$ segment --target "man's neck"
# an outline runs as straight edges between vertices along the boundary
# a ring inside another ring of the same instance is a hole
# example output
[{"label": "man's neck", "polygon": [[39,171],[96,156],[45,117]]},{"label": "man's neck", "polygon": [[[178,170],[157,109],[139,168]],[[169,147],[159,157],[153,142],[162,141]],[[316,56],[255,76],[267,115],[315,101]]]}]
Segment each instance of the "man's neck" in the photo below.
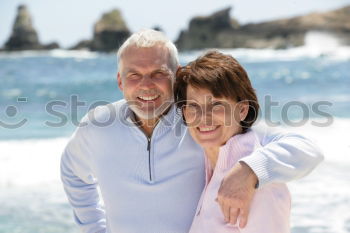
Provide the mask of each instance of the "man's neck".
[{"label": "man's neck", "polygon": [[154,129],[159,121],[160,117],[153,119],[139,119],[136,115],[137,120],[137,124],[139,127],[145,134],[148,138],[150,138],[152,134]]},{"label": "man's neck", "polygon": [[134,112],[135,119],[134,123],[143,131],[148,138],[150,138],[152,135],[153,131],[157,125],[162,116],[163,116],[169,112],[170,108],[170,106],[166,111],[162,112],[164,113],[162,114],[156,118],[150,119],[145,119],[139,118]]}]

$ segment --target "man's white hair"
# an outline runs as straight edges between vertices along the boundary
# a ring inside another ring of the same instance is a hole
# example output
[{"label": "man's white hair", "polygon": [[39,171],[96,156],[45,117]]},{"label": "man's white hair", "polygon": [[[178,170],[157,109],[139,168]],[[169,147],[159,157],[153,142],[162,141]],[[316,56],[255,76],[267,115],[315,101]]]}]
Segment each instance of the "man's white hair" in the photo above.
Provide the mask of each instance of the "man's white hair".
[{"label": "man's white hair", "polygon": [[144,29],[132,34],[122,45],[119,49],[117,53],[118,67],[120,67],[120,62],[124,53],[128,47],[134,46],[140,48],[149,48],[157,45],[161,45],[169,51],[169,55],[170,63],[171,68],[174,73],[179,65],[178,52],[176,47],[171,40],[170,40],[161,32],[155,30],[149,29]]}]

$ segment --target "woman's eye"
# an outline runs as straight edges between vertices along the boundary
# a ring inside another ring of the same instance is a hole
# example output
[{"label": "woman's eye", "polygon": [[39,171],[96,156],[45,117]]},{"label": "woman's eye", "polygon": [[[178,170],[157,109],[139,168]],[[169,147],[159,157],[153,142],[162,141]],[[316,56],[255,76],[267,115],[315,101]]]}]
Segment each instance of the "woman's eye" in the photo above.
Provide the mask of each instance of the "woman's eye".
[{"label": "woman's eye", "polygon": [[212,104],[212,107],[213,111],[218,112],[224,111],[225,109],[225,104],[221,102],[216,102]]},{"label": "woman's eye", "polygon": [[193,104],[189,103],[191,104],[187,104],[186,106],[188,110],[192,111],[196,111],[200,110],[200,106],[197,104],[191,103]]},{"label": "woman's eye", "polygon": [[220,102],[214,102],[212,105],[213,109],[216,110],[222,110],[220,109],[224,108],[225,104],[224,106],[224,103]]},{"label": "woman's eye", "polygon": [[193,104],[188,104],[189,107],[194,107],[192,108],[198,107],[198,105],[196,104],[191,103]]},{"label": "woman's eye", "polygon": [[224,104],[220,102],[215,102],[214,101],[213,106],[222,106]]}]

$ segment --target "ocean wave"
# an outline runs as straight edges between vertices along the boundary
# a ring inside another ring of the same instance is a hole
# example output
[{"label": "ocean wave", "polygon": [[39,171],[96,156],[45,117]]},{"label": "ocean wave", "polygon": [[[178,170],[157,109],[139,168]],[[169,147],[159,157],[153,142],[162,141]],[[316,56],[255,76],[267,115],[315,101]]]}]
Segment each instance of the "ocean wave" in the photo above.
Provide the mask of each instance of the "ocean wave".
[{"label": "ocean wave", "polygon": [[[328,33],[315,31],[311,31],[306,34],[304,46],[278,50],[274,49],[249,49],[245,48],[231,49],[219,49],[223,52],[231,55],[245,62],[255,62],[278,61],[291,61],[303,59],[313,59],[320,58],[331,61],[345,61],[350,60],[350,46],[344,46],[339,39]],[[199,50],[197,51],[180,53],[181,61],[187,63],[195,59],[206,50]]]},{"label": "ocean wave", "polygon": [[[229,54],[245,62],[284,61],[291,61],[303,59],[313,59],[320,58],[331,61],[346,61],[350,60],[350,46],[344,46],[339,39],[328,33],[316,31],[311,31],[306,34],[304,46],[275,50],[277,49],[250,49],[246,48],[228,49],[218,49],[221,51]],[[0,58],[12,58],[35,57],[46,56],[58,58],[94,59],[101,56],[105,56],[107,54],[83,50],[73,50],[55,49],[48,51],[29,51],[7,52],[0,52]],[[209,49],[202,49],[195,51],[181,52],[179,55],[181,61],[185,64],[195,59]],[[111,54],[111,56],[115,56],[115,54]]]},{"label": "ocean wave", "polygon": [[54,50],[50,51],[50,56],[60,58],[72,58],[89,59],[93,59],[99,56],[99,53],[85,50]]},{"label": "ocean wave", "polygon": [[36,51],[32,50],[25,51],[7,52],[0,52],[0,58],[10,58],[14,59],[19,58],[42,57],[46,57],[65,58],[88,59],[93,59],[98,57],[101,55],[98,53],[85,50],[69,50],[59,49],[55,49],[53,50]]},{"label": "ocean wave", "polygon": [[[308,138],[312,141],[316,143],[323,153],[325,157],[325,161],[328,163],[333,163],[338,164],[344,166],[350,166],[350,141],[348,140],[350,136],[349,128],[350,126],[350,118],[333,118],[333,119],[329,126],[317,126],[313,123],[325,123],[325,119],[321,119],[313,118],[306,123],[302,126],[295,127],[287,126],[281,126],[285,132],[290,132],[300,134]],[[260,121],[258,122],[266,127],[268,127],[264,121]]]},{"label": "ocean wave", "polygon": [[[59,164],[60,156],[69,138],[56,138],[54,139],[39,139],[18,140],[0,141],[0,146],[1,150],[0,157],[0,186],[6,185],[15,186],[22,186],[38,184],[48,184],[54,182],[59,182]],[[330,127],[316,127],[310,123],[301,127],[286,127],[285,130],[289,132],[295,132],[304,135],[317,143],[321,148],[325,155],[326,161],[333,163],[346,164],[350,165],[350,143],[348,139],[350,135],[349,129],[350,123],[350,119],[346,119],[336,118]]]},{"label": "ocean wave", "polygon": [[45,139],[37,140],[33,139],[23,140],[0,141],[1,154],[0,155],[0,186],[11,187],[19,187],[36,185],[40,184],[44,184],[48,185],[59,182],[59,166],[60,156],[68,140],[67,138],[58,138],[54,139]]},{"label": "ocean wave", "polygon": [[[258,62],[281,61],[294,61],[304,59],[314,59],[321,58],[325,60],[334,61],[346,61],[350,60],[350,47],[346,46],[341,46],[337,47],[333,50],[324,50],[320,48],[316,49],[313,47],[303,46],[301,47],[291,48],[283,50],[265,49],[247,49],[243,48],[237,49],[218,49],[224,53],[229,54],[238,59],[244,62]],[[207,50],[201,50],[199,51],[187,52],[180,54],[180,60],[185,64],[195,59]]]},{"label": "ocean wave", "polygon": [[[349,134],[350,119],[336,118],[331,126],[321,128],[309,124],[302,127],[294,128],[287,127],[286,130],[302,134],[312,139],[321,147],[325,155],[325,161],[316,168],[313,172],[303,179],[287,183],[293,198],[292,206],[291,223],[292,232],[298,232],[302,229],[307,229],[307,232],[343,232],[350,220],[349,209],[349,199],[350,191],[348,187],[350,160],[350,149]],[[0,192],[0,199],[7,200],[3,204],[2,212],[19,220],[18,224],[24,225],[26,218],[21,221],[23,214],[36,214],[37,222],[53,221],[54,217],[59,215],[66,216],[59,219],[67,224],[70,219],[67,214],[70,210],[65,197],[60,179],[59,167],[61,154],[69,138],[58,138],[53,139],[0,141],[0,189],[4,192]],[[53,209],[57,210],[55,216],[48,217],[47,213]],[[316,229],[324,229],[319,231]]]},{"label": "ocean wave", "polygon": [[22,94],[22,90],[18,88],[15,88],[11,89],[5,90],[1,93],[1,90],[0,93],[5,97],[11,98],[19,96]]}]

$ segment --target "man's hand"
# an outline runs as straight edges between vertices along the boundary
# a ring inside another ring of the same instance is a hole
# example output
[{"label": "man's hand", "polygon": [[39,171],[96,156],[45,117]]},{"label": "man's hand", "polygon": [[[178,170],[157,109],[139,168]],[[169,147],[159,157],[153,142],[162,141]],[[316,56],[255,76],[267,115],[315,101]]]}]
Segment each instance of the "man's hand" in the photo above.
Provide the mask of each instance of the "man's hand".
[{"label": "man's hand", "polygon": [[229,173],[223,180],[218,192],[218,196],[217,200],[225,217],[225,221],[232,224],[236,224],[236,223],[239,218],[239,227],[242,228],[246,226],[248,220],[248,216],[251,202],[253,197],[255,193],[255,186],[258,181],[257,177],[251,168],[243,162],[238,162],[232,169]]}]

